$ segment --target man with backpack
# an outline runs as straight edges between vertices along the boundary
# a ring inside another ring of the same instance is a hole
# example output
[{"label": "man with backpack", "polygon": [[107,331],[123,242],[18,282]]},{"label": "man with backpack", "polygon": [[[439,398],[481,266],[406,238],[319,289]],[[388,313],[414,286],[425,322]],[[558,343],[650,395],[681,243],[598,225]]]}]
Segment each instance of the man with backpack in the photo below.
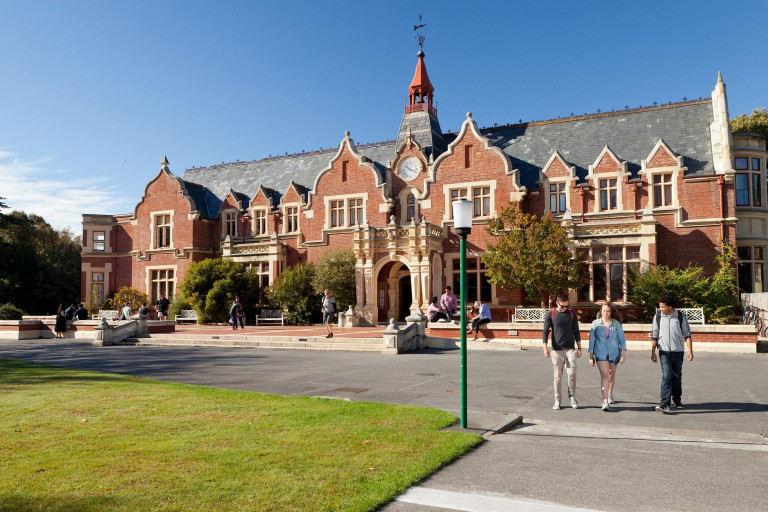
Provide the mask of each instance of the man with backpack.
[{"label": "man with backpack", "polygon": [[567,382],[571,408],[578,409],[578,403],[575,396],[576,384],[576,359],[581,356],[581,347],[579,327],[577,315],[569,306],[569,298],[564,294],[558,294],[556,298],[557,308],[551,310],[545,318],[543,332],[543,349],[545,357],[550,358],[550,352],[547,345],[550,329],[552,333],[552,344],[551,359],[554,370],[554,392],[555,398],[553,409],[559,410],[561,401],[561,383],[564,365],[567,371],[568,383]]},{"label": "man with backpack", "polygon": [[686,316],[680,311],[674,309],[674,299],[668,295],[659,298],[659,310],[654,317],[651,336],[652,340],[651,359],[655,364],[657,360],[656,350],[658,345],[662,372],[661,393],[660,404],[654,408],[660,412],[666,414],[670,412],[670,403],[676,408],[684,408],[681,400],[682,388],[682,369],[684,353],[684,349],[687,345],[688,361],[693,361],[691,329]]}]

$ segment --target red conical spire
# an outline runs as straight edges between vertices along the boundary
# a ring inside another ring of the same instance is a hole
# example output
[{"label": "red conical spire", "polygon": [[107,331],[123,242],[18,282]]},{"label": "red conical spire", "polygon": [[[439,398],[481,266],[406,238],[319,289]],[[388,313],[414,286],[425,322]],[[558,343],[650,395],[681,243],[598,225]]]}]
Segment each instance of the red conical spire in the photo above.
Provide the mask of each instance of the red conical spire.
[{"label": "red conical spire", "polygon": [[418,60],[413,79],[409,87],[409,101],[405,108],[405,114],[425,110],[437,116],[436,110],[433,105],[434,88],[429,79],[426,66],[424,62],[424,53],[420,50],[418,53]]}]

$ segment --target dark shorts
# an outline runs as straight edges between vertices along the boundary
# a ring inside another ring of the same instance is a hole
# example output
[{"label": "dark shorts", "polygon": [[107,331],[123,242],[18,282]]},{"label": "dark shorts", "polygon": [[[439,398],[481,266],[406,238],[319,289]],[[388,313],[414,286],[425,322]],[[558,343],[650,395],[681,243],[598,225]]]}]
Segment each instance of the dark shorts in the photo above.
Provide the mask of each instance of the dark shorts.
[{"label": "dark shorts", "polygon": [[323,313],[323,324],[331,324],[333,323],[333,319],[334,313],[324,312]]}]

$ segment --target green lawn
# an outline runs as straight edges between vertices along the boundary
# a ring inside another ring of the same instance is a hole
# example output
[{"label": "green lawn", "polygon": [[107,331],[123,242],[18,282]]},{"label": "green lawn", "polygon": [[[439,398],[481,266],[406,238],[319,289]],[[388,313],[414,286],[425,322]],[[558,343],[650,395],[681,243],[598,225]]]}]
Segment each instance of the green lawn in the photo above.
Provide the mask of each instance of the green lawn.
[{"label": "green lawn", "polygon": [[376,508],[482,441],[477,435],[439,430],[454,422],[455,417],[443,411],[418,407],[301,397],[289,397],[168,383],[135,377],[36,365],[0,358],[0,510],[93,511],[115,510],[210,511],[237,510],[282,511],[364,511]]}]

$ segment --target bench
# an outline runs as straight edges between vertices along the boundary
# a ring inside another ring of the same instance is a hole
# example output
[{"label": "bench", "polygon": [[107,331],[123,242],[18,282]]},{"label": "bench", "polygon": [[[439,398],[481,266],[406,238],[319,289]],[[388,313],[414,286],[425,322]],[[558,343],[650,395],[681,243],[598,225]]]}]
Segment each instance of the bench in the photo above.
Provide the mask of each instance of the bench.
[{"label": "bench", "polygon": [[255,316],[255,324],[257,327],[260,323],[265,324],[278,324],[282,326],[284,325],[284,318],[282,309],[263,309],[260,314]]},{"label": "bench", "polygon": [[111,320],[120,316],[120,312],[117,310],[99,310],[97,315],[92,315],[92,320],[100,320],[104,318],[108,320]]},{"label": "bench", "polygon": [[192,321],[197,323],[198,319],[197,314],[195,310],[181,310],[179,314],[175,315],[174,322],[180,323],[186,321]]},{"label": "bench", "polygon": [[508,312],[508,320],[510,319],[514,322],[532,322],[543,323],[550,309],[538,308],[515,308],[514,313],[510,315],[509,309]]},{"label": "bench", "polygon": [[[676,311],[680,311],[687,317],[689,324],[698,324],[705,325],[705,318],[703,308],[675,308]],[[660,311],[657,307],[656,312]]]}]

